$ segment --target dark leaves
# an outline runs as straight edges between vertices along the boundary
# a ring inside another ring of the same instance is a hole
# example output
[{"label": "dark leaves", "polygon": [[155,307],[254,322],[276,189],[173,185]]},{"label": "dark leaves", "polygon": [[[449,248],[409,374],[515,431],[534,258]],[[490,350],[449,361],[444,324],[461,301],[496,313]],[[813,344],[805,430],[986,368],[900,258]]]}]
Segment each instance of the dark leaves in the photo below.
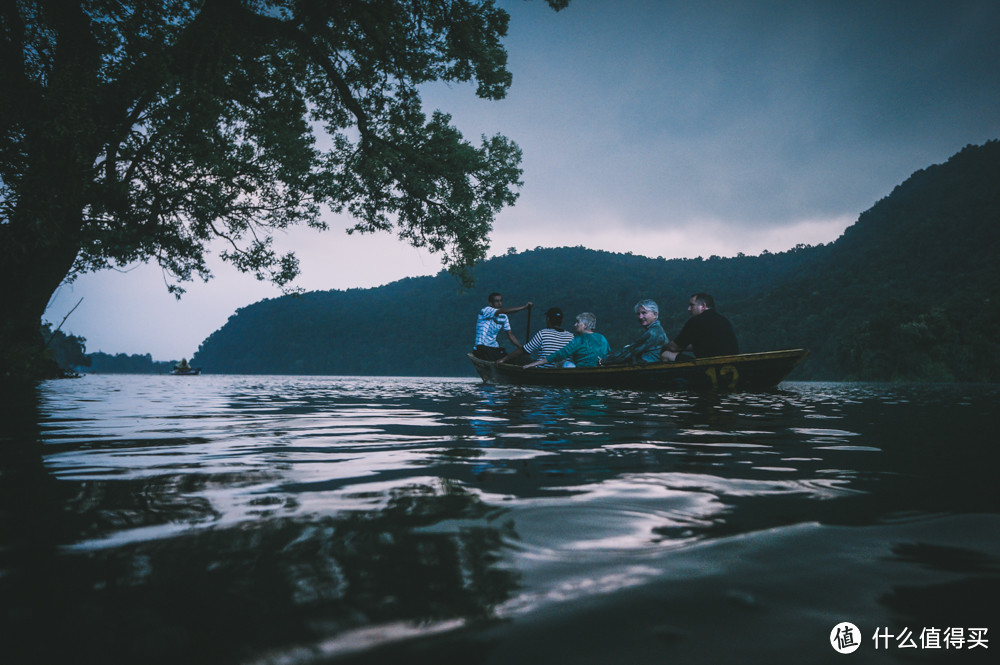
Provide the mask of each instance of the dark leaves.
[{"label": "dark leaves", "polygon": [[[484,138],[478,147],[465,140],[444,113],[426,117],[418,87],[434,79],[474,84],[480,97],[503,98],[511,80],[501,39],[506,34],[508,15],[488,1],[377,0],[242,2],[235,0],[147,3],[102,0],[89,3],[83,11],[48,12],[27,1],[7,9],[0,18],[0,47],[12,60],[0,80],[4,100],[35,90],[43,100],[57,80],[65,104],[35,104],[21,113],[5,100],[0,149],[0,206],[5,224],[34,230],[77,256],[72,270],[77,272],[153,259],[177,281],[209,276],[205,261],[208,245],[221,239],[228,247],[225,257],[238,268],[285,286],[299,270],[294,257],[276,255],[270,244],[270,233],[300,222],[323,229],[323,210],[354,214],[356,232],[393,231],[415,245],[441,253],[445,264],[460,274],[485,255],[493,218],[502,207],[514,203],[521,173],[519,148],[504,137]],[[67,189],[57,222],[44,202],[53,190]],[[56,57],[68,43],[92,60]],[[72,151],[76,171],[57,163]],[[64,175],[55,182],[46,176],[58,165]],[[65,212],[79,208],[79,222]]]}]

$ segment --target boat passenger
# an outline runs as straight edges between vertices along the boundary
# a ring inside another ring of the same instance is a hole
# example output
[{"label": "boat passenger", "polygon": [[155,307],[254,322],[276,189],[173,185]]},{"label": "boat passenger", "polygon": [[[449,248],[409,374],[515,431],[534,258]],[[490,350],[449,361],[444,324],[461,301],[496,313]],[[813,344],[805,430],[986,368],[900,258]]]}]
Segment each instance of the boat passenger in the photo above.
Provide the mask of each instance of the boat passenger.
[{"label": "boat passenger", "polygon": [[524,366],[526,368],[538,367],[547,363],[552,363],[560,361],[571,361],[575,367],[593,367],[598,365],[601,358],[610,352],[610,347],[605,337],[595,331],[597,318],[593,313],[584,312],[577,315],[574,328],[577,334],[572,340],[558,351]]},{"label": "boat passenger", "polygon": [[511,342],[517,347],[522,346],[511,330],[507,314],[517,312],[531,307],[532,303],[528,302],[518,307],[504,308],[502,296],[499,292],[489,293],[488,300],[489,305],[482,308],[479,313],[476,326],[476,336],[473,355],[481,359],[494,361],[500,359],[506,354],[506,350],[500,346],[497,337],[501,331],[505,331]]},{"label": "boat passenger", "polygon": [[[729,355],[735,355],[739,353],[738,343],[731,322],[716,311],[713,296],[699,292],[690,297],[688,308],[689,318],[673,341],[668,343],[661,356],[664,361],[671,361]],[[685,352],[689,348],[693,354]]]},{"label": "boat passenger", "polygon": [[647,299],[637,303],[634,308],[639,324],[644,328],[644,332],[638,339],[621,350],[603,359],[602,365],[626,364],[631,365],[650,363],[660,361],[661,352],[669,340],[658,319],[658,306],[654,301]]},{"label": "boat passenger", "polygon": [[[522,347],[516,349],[498,361],[500,363],[511,363],[526,354],[531,354],[536,359],[545,357],[557,351],[573,340],[573,333],[562,328],[563,312],[559,307],[553,307],[545,312],[546,327],[539,331]],[[545,363],[540,367],[555,367],[564,365],[562,360],[555,363]]]}]

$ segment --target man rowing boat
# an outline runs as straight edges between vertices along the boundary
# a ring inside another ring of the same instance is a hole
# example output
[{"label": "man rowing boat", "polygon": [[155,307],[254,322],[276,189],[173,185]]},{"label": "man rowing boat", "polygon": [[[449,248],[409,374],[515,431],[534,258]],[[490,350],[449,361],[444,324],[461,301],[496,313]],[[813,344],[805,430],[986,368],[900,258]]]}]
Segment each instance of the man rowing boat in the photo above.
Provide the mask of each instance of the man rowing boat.
[{"label": "man rowing boat", "polygon": [[489,304],[480,310],[476,326],[476,337],[473,354],[477,357],[486,360],[498,360],[506,354],[506,350],[500,346],[497,337],[504,330],[511,342],[517,347],[522,346],[512,331],[507,314],[517,312],[531,307],[533,303],[529,302],[519,307],[504,308],[502,294],[493,291],[488,297]]}]

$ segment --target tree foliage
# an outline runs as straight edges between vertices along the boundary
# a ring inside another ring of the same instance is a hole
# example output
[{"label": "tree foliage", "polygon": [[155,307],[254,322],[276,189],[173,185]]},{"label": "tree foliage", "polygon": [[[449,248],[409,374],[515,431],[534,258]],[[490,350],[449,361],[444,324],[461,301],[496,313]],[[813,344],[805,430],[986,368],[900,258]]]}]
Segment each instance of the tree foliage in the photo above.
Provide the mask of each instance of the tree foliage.
[{"label": "tree foliage", "polygon": [[64,372],[70,373],[79,368],[91,366],[91,360],[85,352],[85,338],[65,333],[58,329],[53,331],[50,323],[43,323],[41,331],[48,354],[60,369]]},{"label": "tree foliage", "polygon": [[808,371],[822,377],[893,380],[996,380],[1000,379],[1000,353],[992,341],[1000,337],[1000,267],[996,260],[1000,245],[1000,140],[967,147],[945,162],[918,171],[863,214],[830,249],[827,255],[798,277],[745,303],[752,329],[775,331],[785,343],[806,339],[815,352],[808,362]]},{"label": "tree foliage", "polygon": [[[715,293],[723,311],[739,326],[741,313],[730,306],[797,274],[811,255],[827,248],[806,248],[758,257],[663,260],[577,248],[537,249],[494,258],[475,266],[475,278],[481,289],[461,291],[445,272],[433,277],[407,278],[379,288],[316,292],[265,300],[237,311],[222,328],[203,342],[193,362],[208,372],[245,373],[310,374],[467,375],[472,370],[464,355],[473,345],[475,316],[491,290],[500,290],[511,307],[532,299],[531,330],[544,326],[544,311],[553,305],[563,309],[569,322],[581,310],[597,314],[597,328],[617,350],[641,334],[632,307],[640,299],[651,298],[659,303],[662,321],[669,335],[675,335],[685,320],[688,294],[704,289]],[[529,324],[526,312],[510,315],[514,335],[523,341]],[[400,320],[399,311],[405,303],[406,318]]]},{"label": "tree foliage", "polygon": [[88,354],[89,365],[88,372],[98,374],[168,374],[174,367],[176,361],[154,361],[151,354],[129,354],[119,353],[114,355],[101,352]]},{"label": "tree foliage", "polygon": [[[713,294],[721,312],[734,322],[743,352],[805,347],[813,353],[793,377],[819,379],[1000,381],[1000,268],[995,258],[1000,252],[1000,142],[992,141],[983,146],[968,147],[946,163],[919,171],[870,209],[836,243],[750,257],[662,260],[576,248],[542,249],[497,257],[475,267],[479,290],[461,293],[446,275],[403,280],[375,289],[321,292],[266,300],[240,310],[202,344],[195,361],[209,372],[338,374],[471,375],[464,353],[472,347],[475,316],[491,290],[503,291],[508,306],[534,301],[533,329],[540,327],[546,308],[559,305],[569,319],[582,310],[596,313],[600,330],[617,350],[640,334],[631,308],[639,299],[652,298],[659,303],[661,321],[669,336],[675,336],[685,321],[688,295],[702,290]],[[524,313],[511,315],[513,331],[523,341],[527,321]],[[398,318],[401,304],[406,304],[406,319]]]},{"label": "tree foliage", "polygon": [[[356,232],[395,231],[409,242],[443,254],[443,263],[459,275],[485,255],[494,214],[515,201],[521,173],[519,148],[504,136],[483,137],[479,146],[466,141],[443,112],[424,113],[421,87],[435,81],[473,84],[480,98],[501,99],[511,82],[502,43],[509,17],[490,0],[340,0],[331,3],[308,0],[81,0],[77,2],[11,0],[0,7],[0,259],[0,277],[6,285],[27,280],[30,288],[4,297],[11,320],[0,328],[4,348],[21,347],[37,333],[39,318],[58,283],[81,272],[152,259],[172,278],[169,288],[180,294],[184,280],[209,276],[205,253],[214,240],[227,244],[222,257],[240,269],[285,286],[299,271],[294,255],[277,255],[270,233],[299,222],[324,229],[323,209],[351,214]],[[549,0],[557,10],[566,2]]]}]

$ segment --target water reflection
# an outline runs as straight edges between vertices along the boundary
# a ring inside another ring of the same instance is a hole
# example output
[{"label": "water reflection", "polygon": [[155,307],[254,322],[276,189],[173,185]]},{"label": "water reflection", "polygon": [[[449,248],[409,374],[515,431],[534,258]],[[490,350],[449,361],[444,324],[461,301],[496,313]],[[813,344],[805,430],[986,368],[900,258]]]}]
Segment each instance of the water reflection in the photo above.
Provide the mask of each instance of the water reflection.
[{"label": "water reflection", "polygon": [[[982,525],[892,542],[894,529],[945,516],[995,514],[1000,506],[992,486],[997,389],[789,384],[780,392],[753,394],[697,394],[486,386],[466,380],[209,376],[183,382],[171,377],[95,377],[53,383],[5,402],[9,428],[2,448],[3,546],[0,550],[0,589],[14,637],[10,650],[48,661],[105,653],[102,662],[237,662],[321,660],[341,655],[380,658],[387,643],[427,634],[471,652],[506,639],[555,609],[601,598],[619,612],[619,594],[647,594],[669,579],[691,585],[669,592],[688,606],[700,591],[739,611],[772,612],[797,591],[790,568],[844,561],[860,573],[853,586],[871,600],[861,616],[907,619],[904,608],[955,597],[973,580],[995,590],[997,546],[977,534]],[[693,635],[712,641],[704,626],[691,625],[694,615],[647,626],[656,644],[683,652]],[[874,577],[903,569],[923,569],[920,579],[868,586]],[[835,592],[822,582],[827,594],[805,615],[825,618]],[[37,627],[68,636],[66,640],[33,639]],[[602,619],[583,624],[613,643]],[[757,549],[772,558],[760,564],[746,564]]]}]

